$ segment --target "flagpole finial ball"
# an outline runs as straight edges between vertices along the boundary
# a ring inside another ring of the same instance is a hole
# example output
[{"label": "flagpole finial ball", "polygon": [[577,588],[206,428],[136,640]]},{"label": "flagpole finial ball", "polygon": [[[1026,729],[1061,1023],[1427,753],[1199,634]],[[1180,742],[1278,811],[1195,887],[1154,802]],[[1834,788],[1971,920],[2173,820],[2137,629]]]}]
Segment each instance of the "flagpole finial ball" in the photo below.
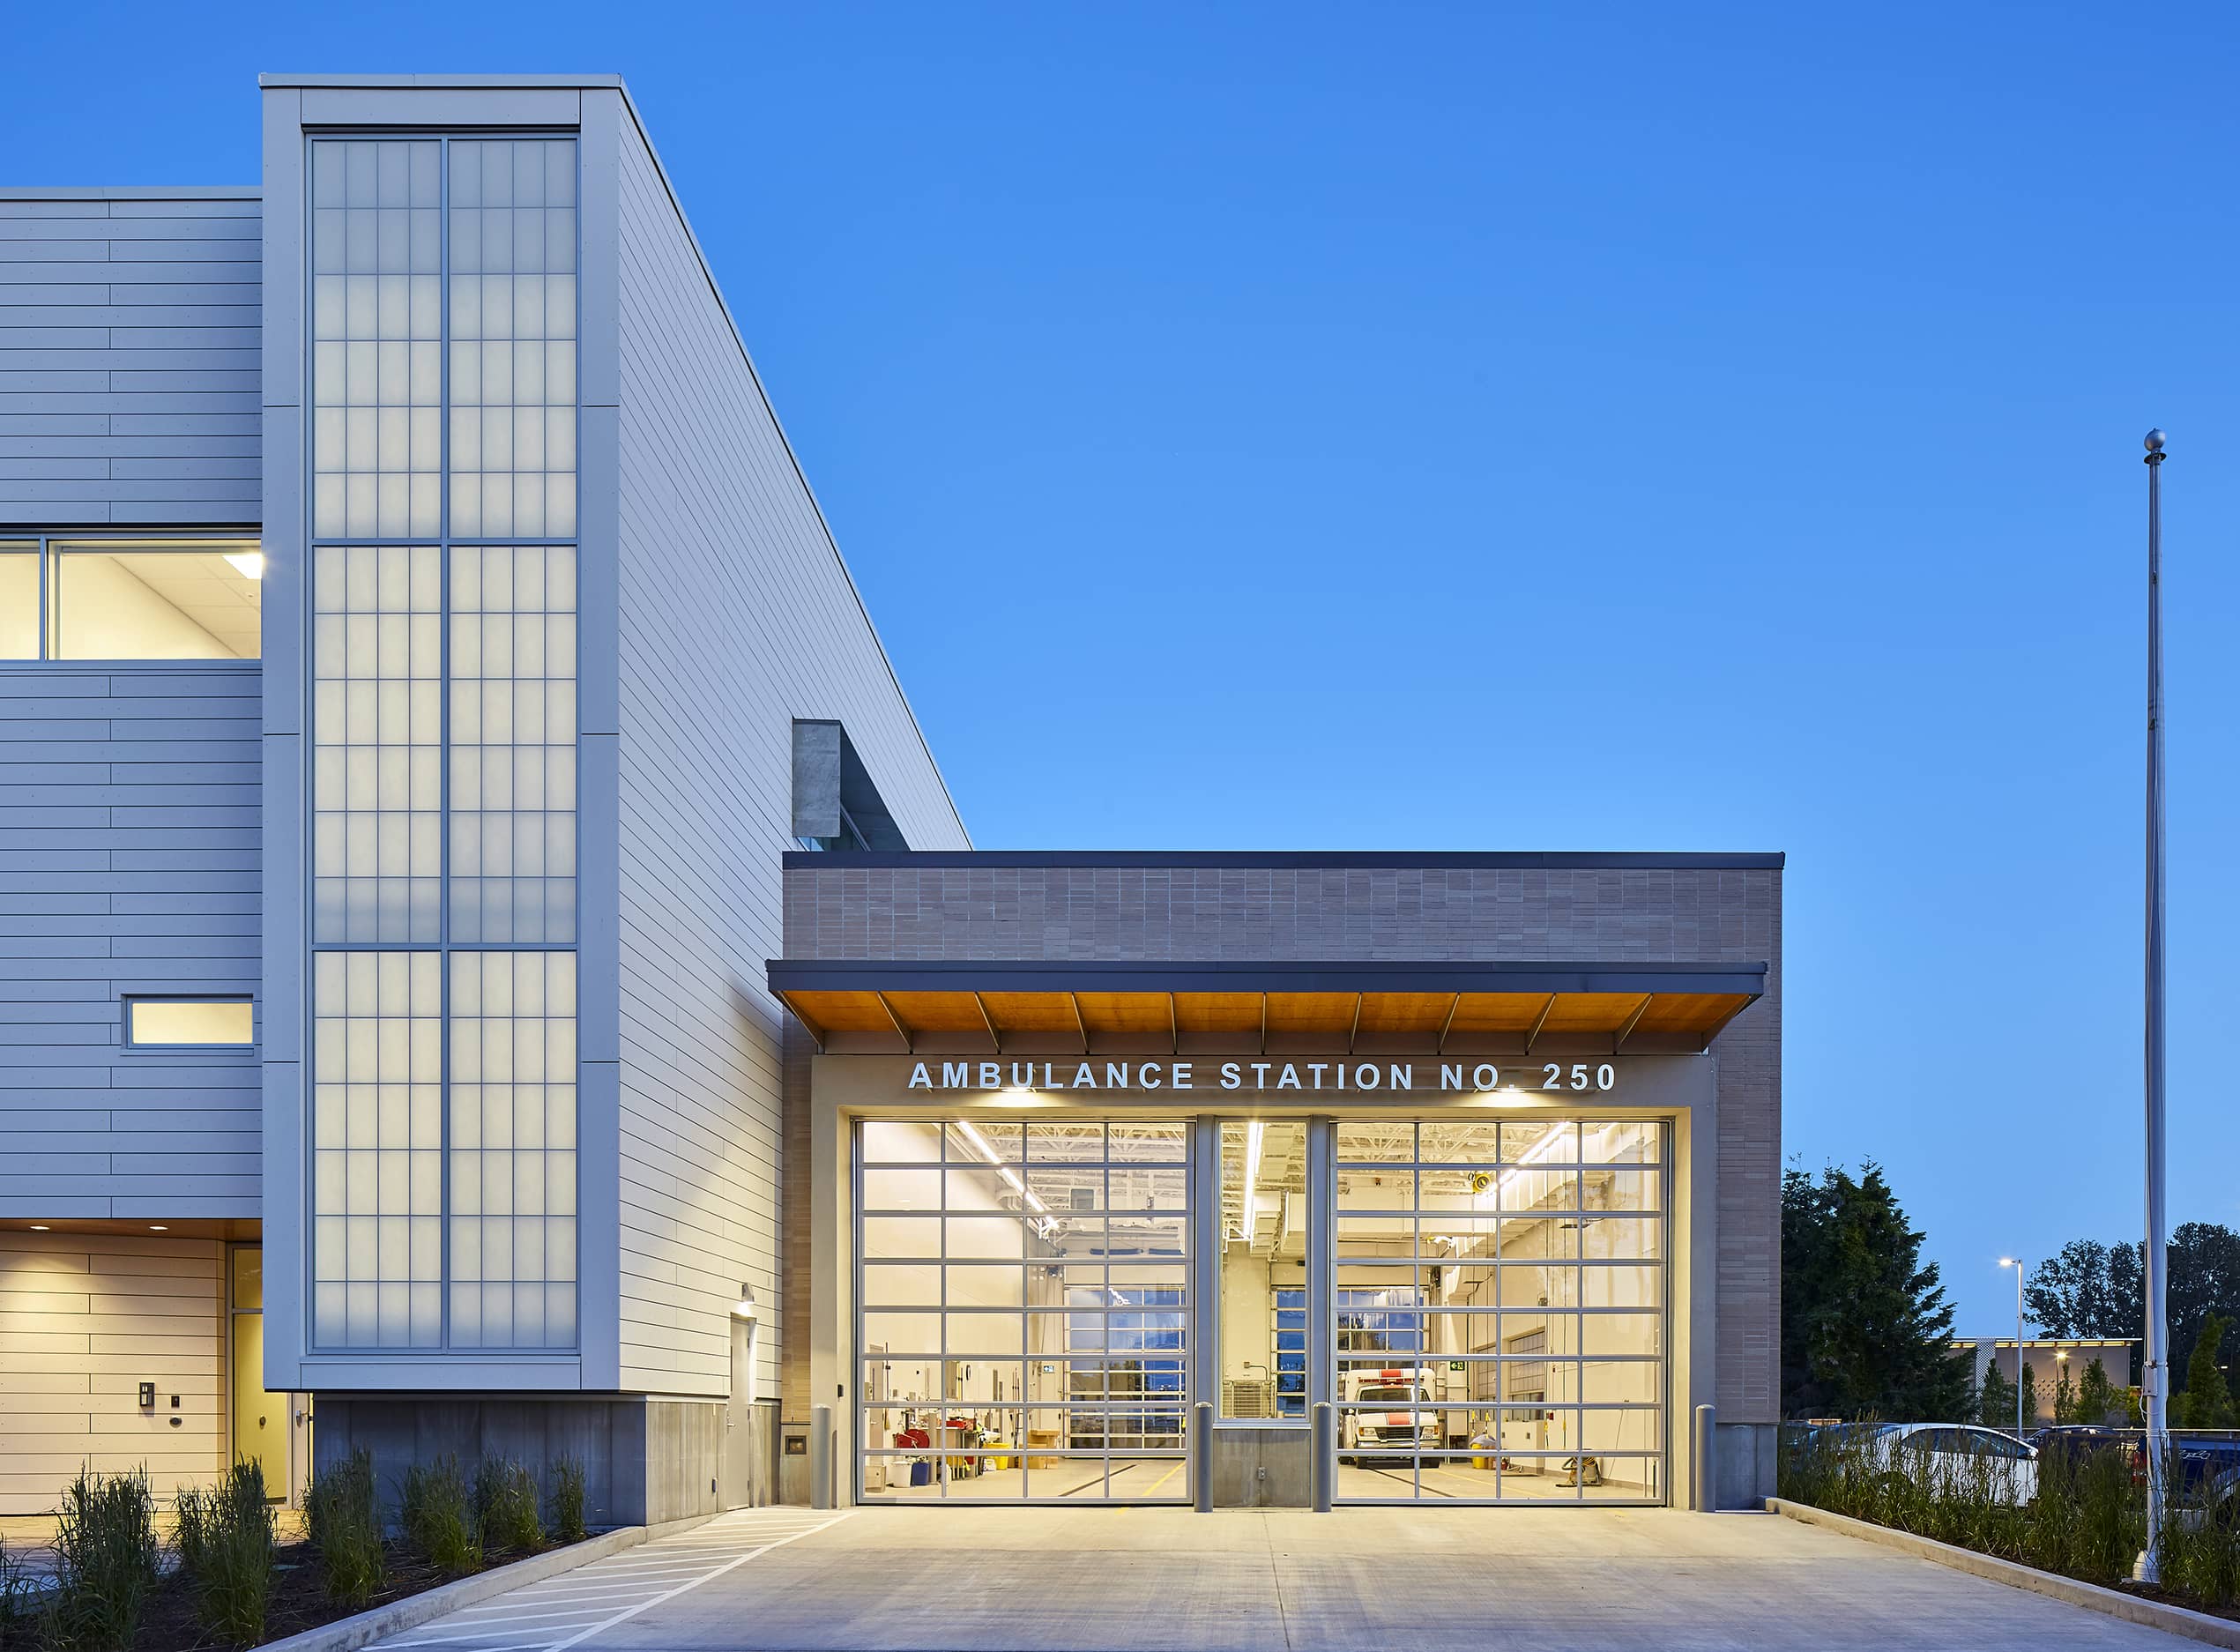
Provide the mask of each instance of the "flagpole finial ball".
[{"label": "flagpole finial ball", "polygon": [[2147,451],[2158,453],[2163,450],[2166,442],[2165,433],[2160,428],[2150,429],[2144,440],[2144,445]]}]

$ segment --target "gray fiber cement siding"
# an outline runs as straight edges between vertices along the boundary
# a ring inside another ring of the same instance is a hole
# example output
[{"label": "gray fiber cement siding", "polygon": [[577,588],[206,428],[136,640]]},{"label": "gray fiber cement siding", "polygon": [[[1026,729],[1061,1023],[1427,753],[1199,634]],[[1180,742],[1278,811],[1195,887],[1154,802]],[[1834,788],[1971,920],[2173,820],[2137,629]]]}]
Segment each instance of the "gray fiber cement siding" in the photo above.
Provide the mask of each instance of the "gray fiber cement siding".
[{"label": "gray fiber cement siding", "polygon": [[256,661],[136,666],[48,665],[0,672],[0,1112],[11,1127],[0,1174],[0,1217],[33,1218],[255,1218],[260,1212],[261,1077],[256,1050],[134,1051],[123,1047],[123,1001],[129,995],[257,995],[261,986],[260,668]]},{"label": "gray fiber cement siding", "polygon": [[[786,1158],[782,1008],[762,987],[762,964],[781,943],[781,858],[793,843],[793,719],[840,722],[912,844],[961,849],[969,840],[655,155],[619,105],[620,131],[585,138],[615,147],[616,383],[611,442],[615,548],[611,643],[617,685],[612,830],[615,833],[618,1025],[621,1383],[627,1389],[719,1398],[731,1388],[731,1307],[747,1286],[762,1304],[760,1355],[771,1382],[796,1325],[784,1308],[780,1184]],[[587,600],[588,636],[602,623]],[[594,464],[587,413],[586,467]]]},{"label": "gray fiber cement siding", "polygon": [[974,960],[1406,960],[1580,963],[1767,963],[1765,995],[1727,1026],[1713,1046],[1718,1066],[1717,1403],[1723,1425],[1777,1421],[1781,1033],[1781,873],[1776,866],[1642,866],[990,865],[986,867],[865,865],[837,854],[827,866],[793,867],[785,873],[785,956],[792,959]]},{"label": "gray fiber cement siding", "polygon": [[0,526],[255,525],[260,518],[261,205],[255,190],[0,190]]}]

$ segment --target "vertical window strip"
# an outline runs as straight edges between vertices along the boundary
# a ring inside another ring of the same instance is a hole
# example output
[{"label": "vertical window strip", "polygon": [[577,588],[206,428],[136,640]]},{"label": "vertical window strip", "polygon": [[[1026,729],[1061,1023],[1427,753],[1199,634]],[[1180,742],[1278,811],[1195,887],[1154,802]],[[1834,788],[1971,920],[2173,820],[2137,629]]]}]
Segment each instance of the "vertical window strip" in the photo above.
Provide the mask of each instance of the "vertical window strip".
[{"label": "vertical window strip", "polygon": [[458,944],[567,943],[576,940],[576,554],[569,547],[455,547],[451,559],[450,877],[450,937]]},{"label": "vertical window strip", "polygon": [[[569,945],[576,938],[576,554],[565,545],[450,549],[464,599],[445,614],[445,550],[435,545],[323,545],[314,551],[312,821],[314,1347],[571,1348],[577,1344],[575,954],[450,950],[498,945]],[[314,540],[567,539],[576,532],[577,222],[573,139],[316,140],[311,146],[309,516]],[[429,951],[361,953],[350,946],[425,942]],[[445,910],[447,818],[455,897]],[[393,1077],[400,1047],[410,1077]]]},{"label": "vertical window strip", "polygon": [[313,937],[316,943],[435,943],[441,940],[442,844],[441,554],[435,547],[323,547],[315,553],[313,591]]},{"label": "vertical window strip", "polygon": [[440,963],[435,952],[329,952],[314,956],[311,1152],[314,1185],[312,1342],[318,1348],[430,1348],[441,1345],[442,1016]]},{"label": "vertical window strip", "polygon": [[435,140],[323,140],[311,145],[311,517],[316,538],[434,538],[440,532],[442,253],[441,145]]},{"label": "vertical window strip", "polygon": [[457,952],[450,956],[450,1288],[451,1345],[514,1349],[568,1348],[577,1342],[577,1215],[576,958],[572,953]]},{"label": "vertical window strip", "polygon": [[450,495],[451,532],[460,538],[572,538],[576,533],[577,233],[575,143],[556,139],[452,139],[449,145]]}]

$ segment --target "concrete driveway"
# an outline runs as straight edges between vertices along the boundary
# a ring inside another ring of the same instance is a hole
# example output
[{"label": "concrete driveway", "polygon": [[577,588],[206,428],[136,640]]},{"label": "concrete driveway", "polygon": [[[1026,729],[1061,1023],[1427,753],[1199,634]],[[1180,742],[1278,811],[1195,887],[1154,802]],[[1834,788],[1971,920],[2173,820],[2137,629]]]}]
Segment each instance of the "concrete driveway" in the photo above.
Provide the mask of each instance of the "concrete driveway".
[{"label": "concrete driveway", "polygon": [[382,1645],[392,1652],[1181,1652],[1182,1648],[1321,1652],[1552,1649],[1954,1649],[2169,1648],[2198,1645],[1775,1516],[1662,1511],[1366,1508],[1333,1513],[970,1508],[863,1510],[838,1517],[785,1509],[736,1514],[410,1631]]}]

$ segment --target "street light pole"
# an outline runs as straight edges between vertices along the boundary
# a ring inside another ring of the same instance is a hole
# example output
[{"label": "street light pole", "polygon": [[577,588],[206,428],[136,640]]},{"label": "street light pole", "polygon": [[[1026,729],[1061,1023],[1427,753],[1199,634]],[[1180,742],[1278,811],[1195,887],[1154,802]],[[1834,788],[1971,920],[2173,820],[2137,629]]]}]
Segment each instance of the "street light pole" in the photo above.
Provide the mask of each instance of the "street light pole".
[{"label": "street light pole", "polygon": [[2142,1375],[2148,1479],[2146,1545],[2137,1570],[2141,1581],[2159,1582],[2158,1549],[2166,1495],[2167,1414],[2166,1137],[2164,1049],[2164,815],[2160,596],[2160,532],[2159,479],[2166,437],[2157,428],[2144,437],[2148,473],[2147,617],[2147,724],[2144,1072],[2147,1173],[2146,1295]]},{"label": "street light pole", "polygon": [[2021,1439],[2024,1427],[2023,1391],[2024,1374],[2023,1356],[2023,1301],[2024,1266],[2022,1259],[2016,1257],[2000,1259],[2002,1268],[2012,1267],[2015,1272],[2017,1292],[2015,1352],[2016,1435],[2018,1441]]}]

